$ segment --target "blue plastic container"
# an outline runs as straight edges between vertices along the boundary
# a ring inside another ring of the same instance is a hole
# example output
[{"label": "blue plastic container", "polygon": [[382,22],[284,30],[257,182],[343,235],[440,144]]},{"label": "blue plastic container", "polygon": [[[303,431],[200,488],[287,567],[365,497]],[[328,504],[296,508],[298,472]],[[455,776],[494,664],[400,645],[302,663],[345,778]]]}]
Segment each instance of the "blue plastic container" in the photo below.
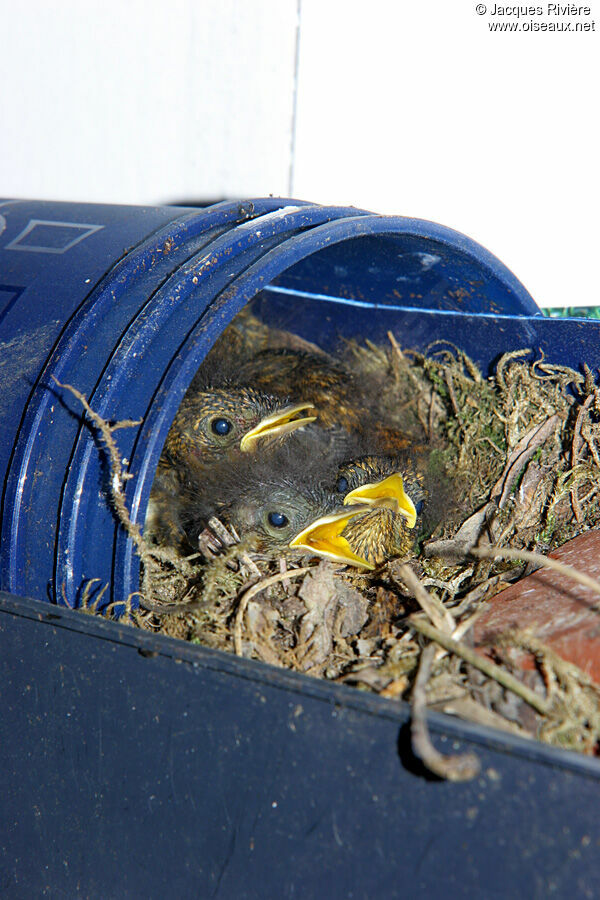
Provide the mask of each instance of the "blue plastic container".
[{"label": "blue plastic container", "polygon": [[600,894],[600,829],[596,807],[600,765],[595,761],[444,717],[431,716],[434,741],[445,752],[475,750],[482,762],[481,777],[459,786],[425,778],[409,755],[405,705],[50,605],[45,599],[76,606],[81,585],[91,577],[111,584],[112,599],[122,601],[139,586],[137,559],[107,506],[97,445],[71,395],[58,389],[51,376],[77,386],[106,418],[144,418],[141,427],[117,433],[129,467],[128,500],[136,521],[142,522],[159,452],[182,395],[213,342],[245,303],[252,301],[263,319],[328,347],[344,335],[383,341],[391,329],[402,346],[422,349],[437,339],[451,340],[486,368],[505,350],[528,347],[555,363],[600,365],[600,321],[544,318],[521,284],[502,264],[470,239],[430,222],[266,198],[202,209],[145,208],[11,201],[0,204],[0,469],[3,479],[1,583],[0,610],[0,895],[14,898],[37,896],[386,898],[435,897],[592,897]]},{"label": "blue plastic container", "polygon": [[217,337],[244,305],[253,299],[263,319],[294,330],[326,347],[344,336],[366,336],[381,341],[391,327],[402,344],[421,348],[439,336],[454,340],[485,364],[506,346],[543,340],[539,310],[517,279],[487,251],[464,236],[434,223],[278,199],[219,204],[205,209],[143,208],[19,201],[1,204],[0,269],[0,342],[2,346],[0,472],[4,480],[0,589],[76,606],[83,585],[92,578],[111,587],[105,601],[123,601],[138,589],[139,562],[108,506],[98,448],[74,398],[56,386],[54,378],[82,390],[96,411],[108,419],[143,419],[141,427],[118,432],[119,445],[133,475],[126,492],[134,521],[143,522],[154,472],[170,424],[193,375]]}]

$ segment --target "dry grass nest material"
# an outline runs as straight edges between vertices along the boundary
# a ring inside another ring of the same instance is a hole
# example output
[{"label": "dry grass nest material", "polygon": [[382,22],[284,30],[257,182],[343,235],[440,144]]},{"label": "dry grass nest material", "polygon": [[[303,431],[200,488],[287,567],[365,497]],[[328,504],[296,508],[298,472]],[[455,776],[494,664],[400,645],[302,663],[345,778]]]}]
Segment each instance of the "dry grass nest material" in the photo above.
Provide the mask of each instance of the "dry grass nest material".
[{"label": "dry grass nest material", "polygon": [[[392,560],[370,575],[338,569],[330,562],[312,560],[293,569],[280,560],[262,558],[215,519],[209,523],[222,549],[183,559],[170,550],[149,545],[129,519],[123,497],[124,478],[113,432],[127,422],[107,426],[79,395],[107,447],[112,471],[113,505],[136,545],[143,571],[139,610],[129,610],[134,625],[380,694],[413,702],[413,748],[433,772],[456,781],[474,776],[479,766],[474,757],[441,757],[429,742],[423,711],[429,707],[567,748],[595,754],[600,732],[599,690],[581,670],[563,660],[529,633],[515,631],[503,635],[496,664],[473,651],[470,629],[489,598],[539,565],[554,565],[543,555],[600,522],[600,392],[592,372],[548,364],[528,349],[503,354],[489,378],[458,348],[436,342],[425,354],[403,351],[391,333],[387,346],[347,343],[342,356],[359,375],[379,381],[382,417],[420,441],[428,442],[440,474],[455,472],[452,499],[432,533],[419,535],[414,558],[407,562]],[[525,675],[512,664],[510,650],[516,646],[534,655],[538,669]],[[263,328],[263,347],[275,338]],[[251,331],[254,341],[261,327],[253,320]],[[244,341],[240,330],[229,339]]]}]

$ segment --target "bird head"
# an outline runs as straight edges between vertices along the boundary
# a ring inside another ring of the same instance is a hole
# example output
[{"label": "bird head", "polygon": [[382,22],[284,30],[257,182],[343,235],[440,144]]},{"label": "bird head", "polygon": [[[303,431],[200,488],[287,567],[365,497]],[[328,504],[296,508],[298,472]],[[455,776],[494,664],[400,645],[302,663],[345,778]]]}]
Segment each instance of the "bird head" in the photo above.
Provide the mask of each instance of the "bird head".
[{"label": "bird head", "polygon": [[420,474],[416,472],[408,458],[371,455],[366,455],[343,463],[338,468],[335,486],[332,492],[343,498],[343,504],[354,508],[357,504],[368,510],[362,516],[351,519],[347,524],[342,535],[356,554],[370,562],[374,567],[390,558],[409,555],[414,542],[412,531],[421,512],[425,495]]},{"label": "bird head", "polygon": [[166,452],[174,462],[196,461],[202,464],[216,462],[231,453],[244,452],[254,452],[261,443],[280,438],[314,421],[316,417],[314,408],[311,403],[291,403],[287,400],[246,387],[232,386],[195,391],[188,394],[180,406],[167,439]]},{"label": "bird head", "polygon": [[369,511],[370,507],[365,505],[349,507],[323,483],[330,470],[330,458],[311,453],[322,444],[309,429],[306,434],[296,435],[257,454],[241,453],[192,473],[192,477],[181,494],[182,522],[189,543],[193,546],[211,517],[216,516],[245,539],[259,552],[269,556],[294,558],[300,553],[320,556],[345,564],[367,569],[373,568],[370,563],[352,550],[342,533],[351,520]]},{"label": "bird head", "polygon": [[367,455],[341,464],[338,469],[335,491],[344,497],[343,504],[367,504],[375,508],[387,508],[404,518],[408,528],[414,528],[418,516],[422,509],[425,496],[421,478],[407,459],[395,458],[384,456]]},{"label": "bird head", "polygon": [[370,510],[366,505],[350,507],[332,501],[331,493],[317,486],[310,488],[283,478],[275,478],[255,483],[251,481],[242,487],[239,498],[223,512],[223,518],[241,534],[253,537],[258,550],[285,556],[299,552],[320,556],[339,563],[365,569],[373,568],[370,562],[355,552],[342,534],[350,522]]}]

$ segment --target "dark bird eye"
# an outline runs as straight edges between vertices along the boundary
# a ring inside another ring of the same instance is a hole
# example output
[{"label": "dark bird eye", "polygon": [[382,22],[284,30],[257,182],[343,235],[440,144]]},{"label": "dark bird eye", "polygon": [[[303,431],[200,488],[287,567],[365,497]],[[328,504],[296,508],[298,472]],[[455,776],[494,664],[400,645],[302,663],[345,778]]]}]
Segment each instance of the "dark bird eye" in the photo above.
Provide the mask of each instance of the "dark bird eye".
[{"label": "dark bird eye", "polygon": [[211,423],[211,428],[213,432],[217,435],[222,436],[226,435],[230,432],[232,427],[232,423],[228,419],[221,417],[214,419]]},{"label": "dark bird eye", "polygon": [[268,515],[268,520],[269,524],[276,528],[280,528],[284,527],[288,524],[289,520],[283,513],[277,512],[270,512]]},{"label": "dark bird eye", "polygon": [[420,500],[415,503],[415,510],[417,515],[420,515],[423,509],[424,504],[423,500]]},{"label": "dark bird eye", "polygon": [[337,481],[336,486],[336,490],[340,493],[345,493],[348,491],[349,485],[347,478],[343,476],[340,476]]}]

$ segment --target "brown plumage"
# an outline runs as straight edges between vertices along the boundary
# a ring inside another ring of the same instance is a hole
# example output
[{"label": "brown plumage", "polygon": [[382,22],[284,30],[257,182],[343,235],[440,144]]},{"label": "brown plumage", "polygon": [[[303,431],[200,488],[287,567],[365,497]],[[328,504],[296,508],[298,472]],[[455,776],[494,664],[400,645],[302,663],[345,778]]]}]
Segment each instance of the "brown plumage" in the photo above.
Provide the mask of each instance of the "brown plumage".
[{"label": "brown plumage", "polygon": [[314,420],[310,404],[291,403],[286,395],[278,396],[248,387],[232,385],[201,390],[188,391],[176,415],[166,440],[163,455],[164,461],[176,466],[206,467],[222,459],[229,454],[245,450],[244,441],[249,443],[248,436],[253,435],[253,443],[280,436]]},{"label": "brown plumage", "polygon": [[363,416],[359,399],[358,388],[353,375],[340,364],[334,362],[327,357],[302,351],[281,348],[263,350],[241,365],[238,375],[242,383],[267,392],[287,395],[292,399],[312,402],[318,410],[319,422],[323,427],[340,426],[350,429],[360,429]]},{"label": "brown plumage", "polygon": [[160,543],[181,546],[184,539],[184,532],[181,523],[183,501],[188,483],[196,484],[216,466],[233,463],[238,456],[260,450],[268,441],[279,440],[294,430],[314,421],[310,404],[290,404],[287,398],[280,398],[256,390],[235,385],[211,388],[192,385],[179,408],[170,430],[160,459],[151,494],[145,525],[145,535]]},{"label": "brown plumage", "polygon": [[[213,467],[184,500],[187,539],[192,547],[212,514],[234,528],[240,537],[250,538],[255,550],[268,556],[292,557],[299,553],[321,555],[339,562],[365,569],[372,569],[391,558],[410,556],[415,542],[416,526],[426,494],[422,476],[407,453],[395,456],[361,455],[340,463],[339,448],[332,451],[317,429],[293,435],[284,446],[269,449],[263,454]],[[350,437],[345,450],[357,444]]]},{"label": "brown plumage", "polygon": [[391,427],[381,420],[379,407],[381,384],[366,372],[358,377],[342,363],[323,354],[285,348],[269,348],[258,353],[241,365],[238,376],[242,382],[258,389],[277,394],[285,393],[292,399],[313,402],[318,412],[318,427],[332,430],[331,439],[337,443],[343,432],[359,435],[391,454],[397,453],[411,444],[411,439],[397,428]]},{"label": "brown plumage", "polygon": [[[217,388],[208,380],[223,363],[222,354],[207,362],[195,378],[178,411],[165,444],[151,498],[146,531],[161,542],[180,544],[196,540],[192,533],[213,514],[229,516],[234,527],[253,531],[266,548],[295,550],[289,543],[314,521],[318,521],[318,541],[323,540],[320,518],[338,513],[345,499],[339,488],[340,478],[347,480],[347,491],[399,474],[420,502],[423,491],[417,474],[397,452],[406,442],[403,436],[377,419],[377,394],[367,392],[345,368],[325,356],[301,350],[271,348],[257,353],[238,366],[233,379],[229,360],[229,374]],[[398,477],[390,486],[391,495],[357,500],[364,514],[348,517],[344,536],[331,534],[337,549],[331,551],[333,559],[347,537],[350,546],[338,556],[359,557],[371,568],[389,557],[408,554],[413,543],[412,525],[407,524],[407,512],[398,506]],[[286,527],[272,525],[259,518],[270,491],[282,503],[287,502],[286,523],[303,522],[285,543]],[[288,452],[281,457],[271,455],[272,443],[285,435]],[[294,499],[302,513],[293,517],[288,503]],[[245,521],[244,503],[259,519]],[[337,474],[337,488],[331,483],[341,461],[351,459]],[[291,439],[286,434],[308,424]],[[307,540],[315,544],[309,528]],[[371,454],[385,450],[386,456]]]}]

